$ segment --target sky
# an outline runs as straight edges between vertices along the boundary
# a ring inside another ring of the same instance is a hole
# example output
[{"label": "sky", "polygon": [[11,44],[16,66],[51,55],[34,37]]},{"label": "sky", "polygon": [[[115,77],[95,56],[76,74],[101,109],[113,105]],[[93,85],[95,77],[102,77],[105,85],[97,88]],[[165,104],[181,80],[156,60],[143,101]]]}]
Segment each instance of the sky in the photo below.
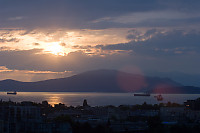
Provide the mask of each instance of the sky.
[{"label": "sky", "polygon": [[142,74],[148,72],[177,72],[189,74],[200,74],[200,1],[198,0],[0,0],[0,80],[8,79],[13,79],[21,81],[37,81],[49,79],[66,77],[86,71],[98,69],[114,69],[133,72]]}]

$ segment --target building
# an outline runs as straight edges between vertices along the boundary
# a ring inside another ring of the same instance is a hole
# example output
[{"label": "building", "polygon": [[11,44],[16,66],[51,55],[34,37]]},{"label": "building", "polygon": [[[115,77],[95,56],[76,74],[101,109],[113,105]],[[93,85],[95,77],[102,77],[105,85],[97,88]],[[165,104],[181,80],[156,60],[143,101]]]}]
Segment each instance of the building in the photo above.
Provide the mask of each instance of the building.
[{"label": "building", "polygon": [[188,100],[185,102],[184,103],[185,107],[192,110],[200,110],[200,98],[199,98],[195,100]]},{"label": "building", "polygon": [[160,110],[160,117],[163,122],[176,122],[174,123],[179,122],[184,122],[182,121],[186,120],[185,112],[185,108],[183,107],[161,107]]},{"label": "building", "polygon": [[71,133],[72,131],[71,127],[69,123],[65,123],[47,122],[41,113],[41,107],[38,106],[31,102],[23,102],[19,103],[9,102],[1,102],[0,105],[0,133]]}]

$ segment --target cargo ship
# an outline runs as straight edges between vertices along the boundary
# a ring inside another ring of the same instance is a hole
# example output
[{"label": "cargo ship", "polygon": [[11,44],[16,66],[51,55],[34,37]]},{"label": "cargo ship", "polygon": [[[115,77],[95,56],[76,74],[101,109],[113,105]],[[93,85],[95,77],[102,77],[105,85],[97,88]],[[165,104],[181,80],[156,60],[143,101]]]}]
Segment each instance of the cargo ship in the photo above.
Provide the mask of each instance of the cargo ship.
[{"label": "cargo ship", "polygon": [[150,96],[150,94],[148,93],[135,93],[134,96]]},{"label": "cargo ship", "polygon": [[16,95],[18,93],[15,91],[11,92],[7,92],[8,95]]}]

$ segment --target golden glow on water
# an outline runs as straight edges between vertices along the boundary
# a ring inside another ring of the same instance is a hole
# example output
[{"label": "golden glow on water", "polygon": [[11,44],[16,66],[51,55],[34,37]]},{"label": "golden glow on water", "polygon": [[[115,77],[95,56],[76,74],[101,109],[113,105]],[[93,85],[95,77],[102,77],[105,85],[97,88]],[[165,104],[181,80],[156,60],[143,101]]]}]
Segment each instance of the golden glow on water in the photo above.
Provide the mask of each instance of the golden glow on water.
[{"label": "golden glow on water", "polygon": [[[87,99],[89,105],[94,106],[114,105],[117,106],[125,104],[127,105],[142,104],[146,102],[149,104],[159,104],[160,102],[156,100],[155,96],[158,94],[153,94],[149,97],[135,97],[134,98],[133,93],[99,93],[69,92],[17,92],[17,95],[7,95],[7,92],[0,92],[0,97],[3,101],[7,101],[10,100],[16,102],[28,101],[32,101],[37,103],[41,103],[41,102],[47,100],[53,107],[55,103],[56,104],[63,103],[67,106],[75,106],[82,105],[83,99]],[[168,101],[182,104],[184,101],[188,100],[192,100],[197,98],[200,97],[200,94],[162,94],[163,98],[164,98],[162,102],[167,103]]]},{"label": "golden glow on water", "polygon": [[48,101],[49,105],[50,103],[53,107],[55,104],[63,103],[63,102],[60,96],[52,95],[54,96],[50,96],[45,99]]},{"label": "golden glow on water", "polygon": [[48,101],[49,104],[53,106],[56,104],[63,103],[64,103],[63,99],[63,95],[65,94],[59,93],[54,93],[48,92],[50,93],[46,92],[40,92],[41,96],[42,94],[44,98],[47,102]]}]

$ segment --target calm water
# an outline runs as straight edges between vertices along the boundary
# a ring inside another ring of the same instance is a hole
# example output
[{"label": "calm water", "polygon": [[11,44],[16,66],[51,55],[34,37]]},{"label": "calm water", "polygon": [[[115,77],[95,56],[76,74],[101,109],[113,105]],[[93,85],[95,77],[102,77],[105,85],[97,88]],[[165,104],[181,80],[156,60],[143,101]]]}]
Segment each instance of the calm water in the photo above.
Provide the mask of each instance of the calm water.
[{"label": "calm water", "polygon": [[[82,105],[82,100],[87,99],[89,105],[93,106],[114,105],[116,106],[124,104],[124,105],[128,105],[141,104],[145,102],[146,102],[150,104],[160,103],[154,98],[155,94],[153,94],[149,97],[140,97],[142,96],[137,97],[133,96],[133,93],[91,93],[63,92],[18,92],[17,95],[7,95],[7,92],[0,92],[0,99],[5,100],[3,101],[8,101],[9,99],[16,102],[26,101],[30,101],[39,102],[46,100],[51,104],[53,105],[59,103],[63,103],[67,105],[77,106],[78,105]],[[164,98],[162,102],[167,103],[168,101],[182,104],[185,101],[191,99],[189,100],[195,99],[200,97],[200,94],[162,94],[163,98]]]}]

